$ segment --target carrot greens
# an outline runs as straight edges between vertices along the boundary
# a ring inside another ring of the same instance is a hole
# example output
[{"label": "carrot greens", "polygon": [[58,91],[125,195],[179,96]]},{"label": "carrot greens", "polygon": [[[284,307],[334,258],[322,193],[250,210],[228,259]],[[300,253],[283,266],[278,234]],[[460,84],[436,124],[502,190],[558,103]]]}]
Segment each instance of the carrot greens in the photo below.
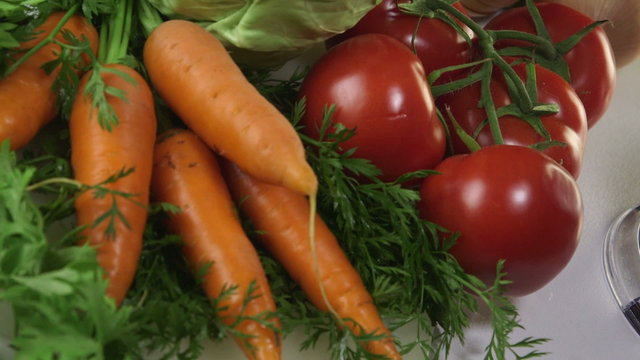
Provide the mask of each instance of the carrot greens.
[{"label": "carrot greens", "polygon": [[[464,341],[465,330],[470,324],[470,315],[477,312],[481,304],[487,306],[491,313],[494,331],[491,341],[486,350],[485,359],[502,359],[508,351],[520,356],[517,351],[522,348],[531,348],[547,339],[529,338],[515,342],[510,339],[513,331],[520,327],[517,310],[502,293],[506,281],[500,266],[497,270],[498,276],[493,286],[487,286],[477,278],[466,273],[447,250],[454,243],[456,234],[443,238],[437,225],[421,219],[414,205],[419,199],[418,191],[400,186],[401,179],[396,183],[384,183],[377,179],[378,170],[366,161],[352,157],[349,152],[340,154],[336,151],[341,142],[352,136],[352,131],[340,127],[329,133],[331,109],[327,110],[324,121],[323,136],[319,141],[303,137],[309,148],[310,160],[320,180],[319,197],[319,210],[329,222],[366,284],[371,289],[380,311],[395,328],[402,327],[410,319],[417,322],[421,332],[415,341],[404,345],[405,351],[418,346],[427,358],[435,358],[448,353],[454,339]],[[294,124],[301,116],[304,105],[301,101],[294,109]],[[407,178],[428,176],[431,171],[407,174]],[[532,349],[523,359],[544,355]],[[367,181],[361,182],[349,174],[356,174]]]},{"label": "carrot greens", "polygon": [[[108,301],[103,295],[106,283],[97,264],[94,250],[89,247],[70,247],[60,243],[47,241],[44,216],[26,189],[36,172],[36,168],[20,166],[16,159],[16,154],[10,151],[5,141],[0,150],[0,301],[11,303],[15,322],[13,346],[22,350],[19,358],[29,359],[42,358],[52,359],[62,354],[69,359],[94,357],[103,360],[110,351],[127,346],[137,353],[137,337],[129,320],[131,309],[127,307],[117,309],[112,301]],[[67,238],[75,236],[72,230],[61,238]]]}]

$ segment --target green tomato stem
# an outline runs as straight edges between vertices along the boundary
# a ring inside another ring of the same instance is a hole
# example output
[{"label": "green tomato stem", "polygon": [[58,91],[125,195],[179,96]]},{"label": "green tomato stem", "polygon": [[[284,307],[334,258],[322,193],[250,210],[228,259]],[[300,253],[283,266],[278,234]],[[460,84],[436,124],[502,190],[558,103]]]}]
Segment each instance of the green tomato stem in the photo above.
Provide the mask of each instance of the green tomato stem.
[{"label": "green tomato stem", "polygon": [[[491,33],[482,28],[480,25],[456,8],[443,0],[434,0],[433,5],[436,9],[440,9],[446,11],[472,30],[478,38],[478,43],[485,57],[489,59],[504,72],[505,76],[509,78],[514,84],[518,97],[518,103],[525,113],[533,106],[533,102],[528,93],[523,82],[510,65],[498,54],[493,45],[495,40]],[[490,113],[495,114],[495,108],[490,109],[486,109],[488,115]],[[502,142],[502,136],[493,139],[498,143]],[[484,105],[493,107],[493,102],[491,101]],[[492,131],[493,135],[498,135],[499,131],[496,132]],[[486,79],[488,82],[490,79]]]},{"label": "green tomato stem", "polygon": [[562,41],[555,44],[555,47],[558,52],[559,53],[564,56],[588,34],[594,30],[595,28],[599,27],[608,22],[608,20],[599,20],[601,21],[596,21],[588,25],[582,29],[566,39]]},{"label": "green tomato stem", "polygon": [[495,53],[495,56],[493,56],[494,64],[498,66],[503,72],[506,78],[507,78],[512,82],[515,89],[518,95],[515,100],[521,108],[523,112],[528,112],[534,105],[533,101],[530,96],[527,90],[525,85],[522,80],[511,66],[502,57],[498,55],[496,50],[492,46],[489,52]]},{"label": "green tomato stem", "polygon": [[431,88],[432,95],[436,98],[444,94],[463,88],[481,80],[484,75],[482,71],[476,71],[466,77],[458,80],[456,80],[440,85],[432,85]]},{"label": "green tomato stem", "polygon": [[453,115],[449,107],[446,107],[447,116],[454,128],[454,130],[462,142],[463,142],[470,152],[474,152],[480,150],[481,148],[480,144],[476,141],[474,137],[464,131],[464,130],[459,124]]},{"label": "green tomato stem", "polygon": [[483,77],[481,82],[482,96],[482,102],[486,112],[492,136],[495,144],[504,144],[504,141],[499,124],[498,118],[490,87],[492,78],[492,71],[493,67],[491,63],[487,63],[483,66],[483,70],[487,76]]},{"label": "green tomato stem", "polygon": [[528,42],[533,44],[537,46],[537,50],[544,54],[545,57],[552,59],[557,56],[558,52],[551,41],[542,37],[532,34],[525,32],[513,30],[484,30],[489,32],[495,40],[505,39],[504,38],[520,40]]},{"label": "green tomato stem", "polygon": [[537,35],[541,37],[550,41],[551,39],[540,13],[533,0],[525,0],[525,4],[534,24],[536,31]]}]

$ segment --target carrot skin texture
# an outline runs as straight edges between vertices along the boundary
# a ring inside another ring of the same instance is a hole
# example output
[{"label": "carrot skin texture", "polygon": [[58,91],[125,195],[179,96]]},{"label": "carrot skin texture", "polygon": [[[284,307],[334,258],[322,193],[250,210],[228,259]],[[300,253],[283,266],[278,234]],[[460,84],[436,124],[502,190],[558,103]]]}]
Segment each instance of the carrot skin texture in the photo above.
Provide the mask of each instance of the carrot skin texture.
[{"label": "carrot skin texture", "polygon": [[[50,43],[45,46],[35,53],[13,72],[0,81],[0,142],[10,138],[12,149],[19,149],[27,145],[36,135],[41,128],[55,117],[57,97],[52,90],[52,86],[59,72],[59,68],[48,74],[40,67],[44,64],[55,59],[60,49],[59,45]],[[89,41],[93,51],[97,52],[98,42],[98,32],[84,17],[75,14],[65,24],[62,29],[69,30],[79,38],[86,37]],[[37,30],[41,32],[33,39],[21,44],[21,48],[27,49],[33,46],[50,34],[65,13],[57,12],[51,14]],[[55,36],[58,41],[65,42],[62,36],[60,32]]]},{"label": "carrot skin texture", "polygon": [[[256,238],[278,262],[283,265],[292,278],[299,284],[311,302],[322,311],[327,311],[328,307],[322,295],[314,267],[314,260],[309,239],[309,204],[305,197],[286,188],[266,183],[252,177],[230,162],[222,162],[223,173],[233,197],[242,211],[252,222],[256,229],[263,232]],[[331,306],[341,318],[353,320],[366,332],[389,335],[381,340],[364,344],[368,351],[392,359],[401,359],[390,333],[382,321],[370,295],[357,272],[344,253],[335,236],[318,215],[315,216],[315,247],[321,281]],[[352,326],[352,321],[344,321],[357,334],[362,331]]]},{"label": "carrot skin texture", "polygon": [[[168,222],[169,230],[180,235],[184,243],[183,251],[188,262],[195,270],[201,265],[211,264],[203,280],[203,287],[209,298],[218,298],[225,286],[239,286],[229,298],[221,299],[219,316],[227,325],[231,325],[239,315],[252,316],[274,312],[276,308],[266,276],[256,250],[244,232],[213,152],[202,140],[189,130],[172,129],[162,134],[156,146],[152,184],[152,195],[156,201],[167,202],[180,207],[182,211],[171,216]],[[249,360],[275,360],[281,357],[280,335],[256,320],[242,320],[235,329],[252,337],[248,341],[253,349],[249,349],[240,337],[235,339]],[[242,304],[252,281],[257,287],[256,298],[249,301],[243,313]],[[267,320],[276,328],[280,327],[279,319],[272,317]]]},{"label": "carrot skin texture", "polygon": [[287,187],[306,195],[314,195],[317,188],[317,180],[313,171],[306,161],[304,148],[293,126],[272,104],[268,102],[244,76],[217,38],[195,23],[182,20],[169,20],[158,26],[146,41],[143,53],[144,62],[152,82],[160,95],[184,122],[190,128],[212,148],[220,154],[230,159],[247,172],[262,180]]},{"label": "carrot skin texture", "polygon": [[71,159],[75,180],[87,185],[95,185],[125,169],[133,168],[133,172],[104,187],[131,194],[136,194],[132,198],[137,204],[121,197],[115,197],[118,208],[125,218],[129,226],[117,218],[115,225],[115,237],[109,237],[104,233],[108,222],[104,221],[97,226],[92,226],[98,217],[111,209],[113,197],[95,198],[92,191],[83,192],[75,201],[76,221],[79,226],[86,226],[82,233],[84,240],[96,248],[99,263],[103,268],[109,281],[106,293],[120,305],[133,280],[142,247],[142,239],[147,217],[153,159],[153,151],[156,135],[157,123],[152,92],[143,78],[132,68],[122,65],[104,65],[123,72],[135,79],[135,85],[111,72],[103,72],[101,75],[107,85],[126,91],[126,101],[108,95],[108,100],[113,107],[119,119],[119,124],[110,132],[101,128],[97,120],[98,112],[91,106],[91,97],[83,94],[90,72],[84,75],[72,108],[70,123]]}]

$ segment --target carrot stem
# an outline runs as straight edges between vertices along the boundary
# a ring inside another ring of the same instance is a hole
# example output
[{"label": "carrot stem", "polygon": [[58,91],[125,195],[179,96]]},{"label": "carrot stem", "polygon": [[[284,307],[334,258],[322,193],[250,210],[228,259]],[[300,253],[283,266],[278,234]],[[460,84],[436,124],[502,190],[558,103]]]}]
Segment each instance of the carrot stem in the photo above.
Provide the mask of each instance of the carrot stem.
[{"label": "carrot stem", "polygon": [[52,177],[54,178],[49,178],[33,184],[29,185],[26,189],[28,191],[33,191],[50,184],[69,184],[81,189],[84,185],[77,181],[69,178],[63,177]]},{"label": "carrot stem", "polygon": [[149,36],[156,27],[163,22],[163,20],[158,11],[146,0],[139,0],[138,3],[138,7],[137,11],[139,20],[142,26],[144,32],[146,36]]},{"label": "carrot stem", "polygon": [[133,1],[129,0],[127,2],[127,10],[125,14],[123,36],[120,43],[123,48],[119,50],[121,51],[123,58],[126,54],[129,43],[132,25]]},{"label": "carrot stem", "polygon": [[106,51],[108,48],[108,40],[110,32],[110,26],[105,25],[100,28],[99,46],[98,50],[99,62],[103,62],[103,58],[106,58]]},{"label": "carrot stem", "polygon": [[114,12],[108,17],[107,25],[102,27],[101,32],[101,40],[99,52],[99,59],[102,64],[110,63],[118,63],[126,56],[130,39],[130,35],[132,23],[132,17],[133,5],[130,0],[122,0],[117,5]]}]

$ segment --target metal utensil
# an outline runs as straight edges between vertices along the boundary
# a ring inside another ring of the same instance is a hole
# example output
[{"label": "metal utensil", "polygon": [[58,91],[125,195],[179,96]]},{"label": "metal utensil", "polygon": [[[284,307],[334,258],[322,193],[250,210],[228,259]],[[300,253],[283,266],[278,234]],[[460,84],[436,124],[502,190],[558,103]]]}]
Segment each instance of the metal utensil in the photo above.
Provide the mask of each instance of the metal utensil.
[{"label": "metal utensil", "polygon": [[621,310],[635,331],[640,335],[640,205],[623,212],[611,225],[604,242],[604,267],[607,280],[612,293]]}]

